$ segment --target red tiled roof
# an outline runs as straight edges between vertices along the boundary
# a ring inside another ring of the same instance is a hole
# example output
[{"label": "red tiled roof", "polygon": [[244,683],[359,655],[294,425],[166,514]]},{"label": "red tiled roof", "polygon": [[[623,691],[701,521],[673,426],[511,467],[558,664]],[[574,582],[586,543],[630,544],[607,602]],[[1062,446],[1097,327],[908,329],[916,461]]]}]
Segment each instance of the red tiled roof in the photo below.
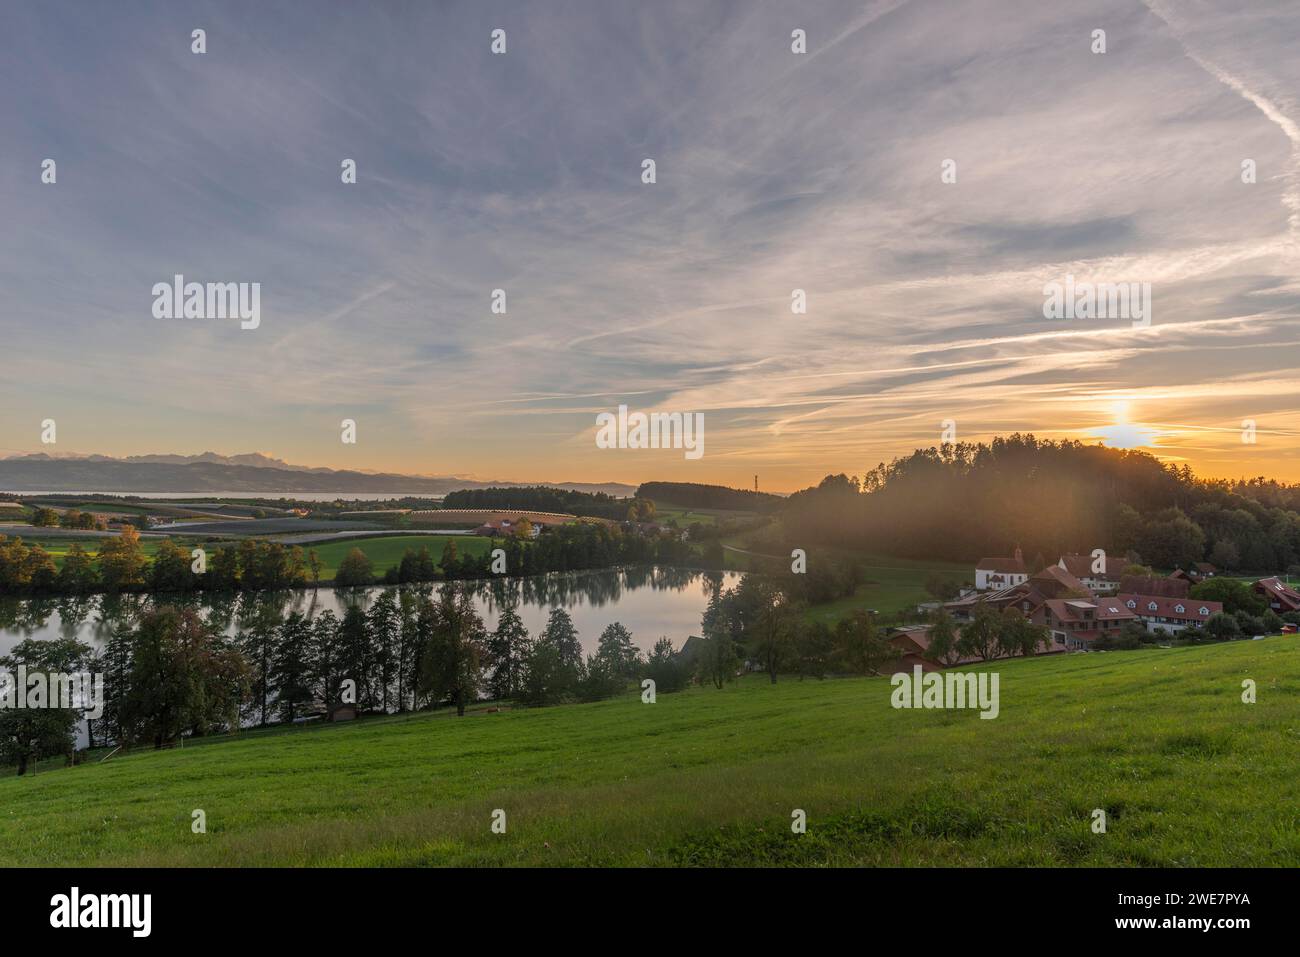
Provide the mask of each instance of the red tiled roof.
[{"label": "red tiled roof", "polygon": [[[926,660],[935,660],[928,657],[928,652],[930,641],[930,631],[929,626],[911,626],[902,628],[886,639],[893,645],[906,653],[909,645],[916,649],[918,656]],[[955,664],[977,663],[985,660],[977,656],[966,655],[959,658]]]},{"label": "red tiled roof", "polygon": [[1079,579],[1069,572],[1056,565],[1051,565],[1032,576],[1031,581],[1035,583],[1043,590],[1045,595],[1057,597],[1068,591],[1078,592],[1087,595],[1092,594]]},{"label": "red tiled roof", "polygon": [[1134,613],[1114,597],[1096,599],[1097,610],[1096,614],[1097,620],[1127,620],[1135,617]]},{"label": "red tiled roof", "polygon": [[1293,609],[1300,608],[1300,594],[1274,576],[1269,578],[1258,580],[1253,586],[1255,590]]},{"label": "red tiled roof", "polygon": [[[1136,617],[1135,613],[1125,607],[1122,602],[1112,598],[1095,600],[1067,599],[1050,599],[1044,603],[1056,619],[1066,622],[1081,622],[1088,623],[1132,619]],[[1085,616],[1086,611],[1092,613],[1091,619]]]},{"label": "red tiled roof", "polygon": [[[1131,601],[1134,606],[1132,612],[1138,615],[1179,619],[1200,624],[1205,622],[1210,616],[1223,610],[1223,603],[1184,597],[1173,597],[1127,593],[1119,593],[1112,600],[1122,602],[1126,608]],[[1183,606],[1183,611],[1177,611],[1179,606]],[[1157,607],[1151,608],[1152,603]]]}]

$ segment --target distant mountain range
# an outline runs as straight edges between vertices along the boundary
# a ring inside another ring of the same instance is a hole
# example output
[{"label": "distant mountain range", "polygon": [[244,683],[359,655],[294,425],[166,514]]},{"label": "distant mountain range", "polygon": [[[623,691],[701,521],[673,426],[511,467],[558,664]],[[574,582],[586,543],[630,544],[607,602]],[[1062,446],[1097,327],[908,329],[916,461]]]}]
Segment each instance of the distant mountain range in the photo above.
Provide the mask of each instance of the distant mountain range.
[{"label": "distant mountain range", "polygon": [[286,493],[298,492],[379,493],[438,496],[460,489],[535,485],[626,497],[633,494],[637,486],[615,483],[474,481],[450,476],[427,476],[296,466],[260,453],[225,456],[210,452],[190,456],[166,454],[129,456],[121,459],[102,455],[53,455],[40,453],[0,458],[0,491],[50,491],[122,493],[197,492]]}]

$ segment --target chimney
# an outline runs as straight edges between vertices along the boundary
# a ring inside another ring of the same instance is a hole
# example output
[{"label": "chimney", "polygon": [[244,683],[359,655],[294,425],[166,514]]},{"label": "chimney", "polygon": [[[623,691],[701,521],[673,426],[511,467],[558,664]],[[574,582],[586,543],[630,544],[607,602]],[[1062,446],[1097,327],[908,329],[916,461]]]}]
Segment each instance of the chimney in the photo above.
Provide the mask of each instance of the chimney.
[{"label": "chimney", "polygon": [[1023,562],[1023,557],[1021,548],[1017,543],[1014,553],[1014,557],[1017,562]]}]

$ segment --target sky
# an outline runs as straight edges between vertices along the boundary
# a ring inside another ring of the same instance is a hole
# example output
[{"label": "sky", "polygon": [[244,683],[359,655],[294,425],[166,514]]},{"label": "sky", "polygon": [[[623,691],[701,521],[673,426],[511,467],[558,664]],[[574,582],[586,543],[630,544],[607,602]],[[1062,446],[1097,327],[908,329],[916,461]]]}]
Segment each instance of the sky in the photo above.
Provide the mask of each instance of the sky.
[{"label": "sky", "polygon": [[[856,474],[948,436],[971,442],[1014,432],[1140,448],[1211,477],[1265,476],[1300,482],[1300,56],[1300,8],[1291,0],[1228,4],[1211,0],[762,2],[531,3],[5,3],[0,22],[0,454],[266,453],[298,464],[517,481],[699,481],[788,492],[839,472]],[[179,273],[189,282],[260,282],[260,321],[155,318],[153,286]],[[703,414],[706,450],[598,448],[597,415],[618,409]],[[1046,284],[1150,283],[1151,319],[1045,317]],[[341,442],[341,420],[356,421],[356,443]],[[56,444],[41,444],[45,419],[56,420]],[[56,182],[42,183],[42,160],[56,160]],[[506,314],[492,313],[493,289],[505,290]],[[205,30],[206,53],[192,53],[192,30]],[[342,183],[343,160],[356,160],[356,183]],[[792,52],[792,30],[805,31],[806,53]],[[492,53],[493,30],[505,30],[506,52]],[[805,291],[807,312],[792,311],[794,289]]]}]

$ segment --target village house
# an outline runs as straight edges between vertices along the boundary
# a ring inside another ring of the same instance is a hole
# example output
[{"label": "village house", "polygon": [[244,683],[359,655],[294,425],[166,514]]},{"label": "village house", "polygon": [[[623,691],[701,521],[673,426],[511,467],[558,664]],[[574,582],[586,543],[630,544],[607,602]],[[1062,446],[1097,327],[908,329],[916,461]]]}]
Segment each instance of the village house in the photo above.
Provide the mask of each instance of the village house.
[{"label": "village house", "polygon": [[[919,665],[924,672],[938,671],[950,666],[980,663],[985,660],[977,656],[967,655],[961,656],[950,665],[940,661],[930,655],[930,625],[908,625],[886,630],[886,639],[901,655],[890,664],[893,673],[912,673],[914,667]],[[1058,653],[1061,649],[1051,649],[1044,647],[1037,654],[1049,654]]]},{"label": "village house", "polygon": [[1177,579],[1181,579],[1193,584],[1213,578],[1217,573],[1215,566],[1209,563],[1199,562],[1190,565],[1185,569],[1177,569],[1168,577]]},{"label": "village house", "polygon": [[1053,645],[1067,651],[1088,650],[1098,638],[1117,636],[1125,623],[1136,620],[1136,614],[1114,598],[1092,599],[1049,599],[1034,617],[1035,623],[1045,625],[1051,633]]},{"label": "village house", "polygon": [[1021,550],[1017,545],[1013,558],[984,558],[976,565],[975,580],[976,589],[981,591],[1001,589],[1022,584],[1029,578]]},{"label": "village house", "polygon": [[[522,520],[502,519],[498,521],[490,521],[474,529],[472,534],[492,537],[497,535],[508,536],[515,534]],[[529,534],[531,538],[538,538],[544,527],[543,523],[529,521],[530,530]]]},{"label": "village house", "polygon": [[[1126,562],[1124,560],[1107,557],[1103,559],[1095,559],[1090,555],[1068,554],[1059,558],[1058,567],[1068,572],[1082,583],[1088,590],[1097,595],[1114,594],[1118,589]],[[1099,571],[1092,570],[1100,561],[1101,567]]]},{"label": "village house", "polygon": [[1007,607],[1015,607],[1027,617],[1032,617],[1048,599],[1065,597],[1078,598],[1092,598],[1091,592],[1078,579],[1055,564],[1046,568],[1019,584],[988,593],[970,593],[943,606],[956,621],[969,621],[976,608],[982,604],[1001,610]]},{"label": "village house", "polygon": [[930,625],[911,625],[888,630],[886,639],[890,645],[900,652],[900,657],[891,663],[893,673],[911,673],[917,664],[926,672],[941,670],[946,665],[927,656],[930,642]]},{"label": "village house", "polygon": [[1149,632],[1159,627],[1171,632],[1179,632],[1188,627],[1201,627],[1214,614],[1223,611],[1223,604],[1219,602],[1159,596],[1120,593],[1115,598],[1140,618]]},{"label": "village house", "polygon": [[1251,589],[1257,594],[1265,598],[1269,608],[1279,615],[1289,612],[1300,611],[1300,594],[1275,576],[1254,582]]}]

